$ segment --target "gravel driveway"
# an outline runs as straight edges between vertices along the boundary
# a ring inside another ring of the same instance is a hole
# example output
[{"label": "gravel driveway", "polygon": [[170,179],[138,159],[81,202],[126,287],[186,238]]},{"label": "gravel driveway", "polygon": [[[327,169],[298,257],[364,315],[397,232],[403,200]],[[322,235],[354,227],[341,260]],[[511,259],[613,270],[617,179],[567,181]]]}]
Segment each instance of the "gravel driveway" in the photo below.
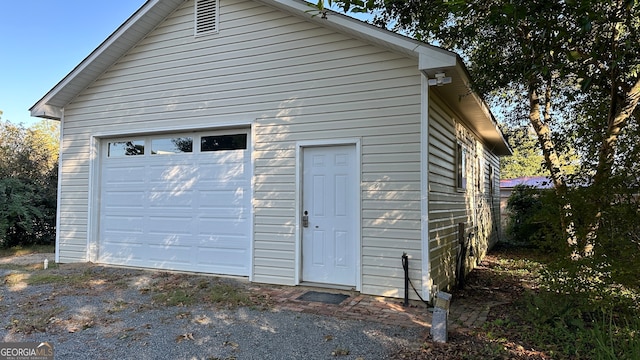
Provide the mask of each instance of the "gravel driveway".
[{"label": "gravel driveway", "polygon": [[47,341],[54,344],[56,359],[301,359],[390,359],[401,349],[420,345],[423,336],[421,328],[392,326],[371,322],[348,320],[282,310],[271,299],[252,289],[252,285],[240,280],[185,274],[97,266],[88,264],[52,265],[50,269],[42,270],[43,254],[0,260],[0,277],[4,283],[0,295],[0,341]]}]

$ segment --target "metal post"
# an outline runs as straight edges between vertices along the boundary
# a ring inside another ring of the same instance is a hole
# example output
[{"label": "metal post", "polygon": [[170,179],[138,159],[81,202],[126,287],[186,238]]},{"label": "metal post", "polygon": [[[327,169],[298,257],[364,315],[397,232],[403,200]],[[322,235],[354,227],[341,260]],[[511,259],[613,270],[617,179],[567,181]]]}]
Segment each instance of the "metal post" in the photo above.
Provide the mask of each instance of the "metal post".
[{"label": "metal post", "polygon": [[402,256],[402,264],[404,271],[404,301],[403,306],[406,307],[408,306],[409,288],[409,283],[408,262],[408,256],[405,251]]}]

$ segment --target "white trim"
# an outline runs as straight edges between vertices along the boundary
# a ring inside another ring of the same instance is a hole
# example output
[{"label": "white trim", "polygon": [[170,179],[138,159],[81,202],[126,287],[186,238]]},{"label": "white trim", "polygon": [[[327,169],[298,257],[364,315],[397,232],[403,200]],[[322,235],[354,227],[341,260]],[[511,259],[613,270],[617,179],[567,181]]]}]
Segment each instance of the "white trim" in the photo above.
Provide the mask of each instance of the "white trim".
[{"label": "white trim", "polygon": [[422,98],[421,96],[421,140],[420,149],[421,169],[420,173],[421,191],[421,212],[422,268],[422,282],[421,297],[430,301],[432,281],[430,273],[430,254],[429,243],[430,239],[429,232],[429,139],[429,87],[427,75],[422,72],[421,77]]},{"label": "white trim", "polygon": [[302,201],[303,149],[307,147],[317,147],[339,145],[355,145],[356,169],[356,181],[358,189],[356,196],[356,202],[358,205],[356,211],[357,226],[355,228],[357,242],[356,251],[356,291],[361,291],[362,285],[362,237],[361,233],[362,225],[362,180],[361,165],[362,161],[361,154],[361,138],[338,138],[336,139],[324,139],[301,141],[296,142],[296,174],[295,217],[295,264],[294,285],[301,285],[302,259],[301,253],[302,229],[300,226],[301,220],[300,214],[302,210]]},{"label": "white trim", "polygon": [[200,132],[209,131],[216,131],[228,129],[247,127],[252,127],[253,121],[242,120],[241,121],[217,123],[213,124],[195,124],[187,126],[167,126],[146,128],[141,130],[113,130],[96,132],[91,135],[99,138],[112,137],[139,136],[146,136],[167,133],[174,133],[194,131]]},{"label": "white trim", "polygon": [[248,280],[253,283],[255,274],[254,268],[255,250],[255,235],[254,231],[255,215],[255,203],[254,199],[255,177],[254,178],[255,170],[255,158],[254,154],[255,144],[255,138],[254,134],[255,130],[255,121],[252,121],[249,126],[248,138],[247,144],[249,147],[250,164],[249,173],[249,197],[250,195],[249,214],[250,218],[249,225],[250,242],[249,247],[249,252],[250,256],[249,263],[249,273]]},{"label": "white trim", "polygon": [[357,145],[358,150],[360,145],[361,139],[359,138],[336,138],[334,139],[324,139],[310,140],[300,141],[296,142],[296,146],[299,147],[325,146],[336,145]]},{"label": "white trim", "polygon": [[89,153],[90,157],[89,162],[88,200],[87,227],[87,252],[86,256],[88,261],[96,263],[99,258],[99,227],[100,223],[99,219],[100,213],[100,191],[101,167],[100,154],[102,154],[102,142],[97,136],[91,136]]},{"label": "white trim", "polygon": [[295,242],[294,249],[295,247],[294,260],[295,265],[294,278],[294,285],[300,285],[301,281],[302,263],[302,245],[301,247],[302,235],[301,219],[302,205],[302,195],[303,157],[302,159],[303,154],[302,149],[304,145],[297,143],[295,150],[296,154],[295,180],[295,233]]},{"label": "white trim", "polygon": [[59,263],[60,259],[60,237],[61,215],[61,197],[62,175],[62,164],[63,154],[62,150],[63,148],[64,110],[62,110],[62,114],[60,118],[59,126],[59,130],[58,169],[57,197],[56,214],[56,220],[55,243],[55,254],[54,258],[56,263]]}]

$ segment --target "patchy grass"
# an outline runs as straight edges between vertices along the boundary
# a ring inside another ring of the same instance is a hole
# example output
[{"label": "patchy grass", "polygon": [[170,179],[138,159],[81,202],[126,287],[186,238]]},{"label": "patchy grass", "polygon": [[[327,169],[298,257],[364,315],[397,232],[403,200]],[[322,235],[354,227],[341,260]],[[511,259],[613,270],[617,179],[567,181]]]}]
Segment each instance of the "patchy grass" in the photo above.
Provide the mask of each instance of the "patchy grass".
[{"label": "patchy grass", "polygon": [[153,301],[160,304],[168,306],[187,306],[191,305],[196,302],[195,294],[190,293],[188,290],[182,289],[175,289],[153,295]]},{"label": "patchy grass", "polygon": [[398,352],[394,359],[600,359],[640,359],[640,319],[635,311],[627,312],[605,311],[596,303],[592,303],[586,294],[563,294],[545,291],[541,274],[545,271],[552,258],[528,248],[497,247],[484,259],[481,266],[470,273],[464,290],[453,291],[453,298],[464,298],[472,302],[476,299],[480,305],[488,298],[508,302],[504,305],[492,307],[487,321],[482,328],[451,331],[447,344],[432,343],[427,337],[420,348]]},{"label": "patchy grass", "polygon": [[55,252],[55,245],[33,245],[26,247],[18,246],[7,248],[0,248],[0,257],[21,256],[30,254],[43,253],[51,253]]},{"label": "patchy grass", "polygon": [[29,276],[26,280],[27,285],[31,285],[35,286],[39,285],[52,284],[65,283],[69,282],[69,277],[58,274],[54,274],[49,272],[47,273],[34,273]]},{"label": "patchy grass", "polygon": [[238,287],[236,285],[224,283],[217,283],[208,291],[205,298],[212,303],[223,304],[225,308],[234,309],[238,307],[254,305],[247,291]]},{"label": "patchy grass", "polygon": [[154,279],[149,288],[144,290],[144,292],[149,291],[153,293],[152,298],[155,303],[166,306],[187,306],[195,303],[199,296],[200,291],[197,287],[192,285],[188,276],[184,274],[162,272],[154,275]]},{"label": "patchy grass", "polygon": [[31,272],[36,270],[43,269],[43,264],[39,263],[35,264],[29,264],[25,265],[21,264],[15,264],[10,263],[6,264],[0,264],[0,269],[7,270],[13,270],[23,272]]},{"label": "patchy grass", "polygon": [[53,285],[59,284],[69,286],[76,288],[82,288],[87,286],[90,282],[92,278],[92,273],[89,269],[80,273],[76,272],[67,273],[65,272],[56,272],[45,270],[32,273],[30,275],[26,280],[27,285],[37,286],[38,285],[44,285],[48,284]]},{"label": "patchy grass", "polygon": [[127,308],[128,308],[128,303],[121,299],[120,299],[113,301],[109,301],[110,306],[108,310],[107,308],[107,313],[111,314],[116,313],[123,311]]},{"label": "patchy grass", "polygon": [[163,272],[155,275],[150,285],[141,289],[143,293],[150,292],[154,302],[162,305],[173,306],[187,306],[196,303],[210,303],[222,308],[233,309],[244,306],[259,308],[265,309],[268,305],[268,299],[258,296],[253,296],[242,284],[227,280],[214,277],[202,276]]},{"label": "patchy grass", "polygon": [[[214,307],[232,309],[242,306],[260,307],[265,308],[269,302],[268,298],[257,294],[252,294],[244,283],[230,279],[179,273],[159,272],[113,267],[96,266],[91,264],[63,264],[43,271],[41,263],[29,265],[6,265],[6,268],[17,271],[5,276],[0,280],[15,300],[11,305],[3,301],[5,293],[0,293],[0,323],[8,332],[30,334],[30,333],[62,330],[71,333],[106,324],[131,311],[140,312],[166,306],[174,306],[187,314],[188,306],[209,304]],[[80,313],[70,317],[56,318],[66,309],[62,299],[68,296],[100,295],[110,295],[98,313],[89,317]],[[125,332],[123,336],[133,340],[146,337],[145,332]],[[127,296],[129,292],[138,292],[145,297],[129,303]],[[212,320],[208,318],[197,317],[189,321],[199,324],[209,324]]]},{"label": "patchy grass", "polygon": [[23,306],[23,316],[19,318],[12,318],[10,322],[5,328],[14,332],[28,334],[35,332],[45,332],[48,325],[51,321],[55,319],[55,316],[65,311],[67,309],[61,306],[57,307],[49,308],[32,305]]}]

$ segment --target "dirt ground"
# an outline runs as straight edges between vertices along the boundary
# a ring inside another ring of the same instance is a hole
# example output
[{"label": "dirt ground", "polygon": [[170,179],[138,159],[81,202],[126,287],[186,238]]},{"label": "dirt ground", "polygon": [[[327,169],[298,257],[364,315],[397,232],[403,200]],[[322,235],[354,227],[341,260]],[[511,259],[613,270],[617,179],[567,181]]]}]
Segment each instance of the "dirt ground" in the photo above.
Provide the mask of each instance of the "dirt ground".
[{"label": "dirt ground", "polygon": [[[43,269],[44,254],[33,254],[0,261],[0,342],[45,341],[55,344],[56,359],[103,359],[126,358],[153,359],[293,359],[330,359],[336,357],[355,360],[388,359],[400,351],[420,343],[425,328],[408,320],[401,323],[372,321],[376,318],[353,312],[361,306],[373,308],[377,303],[366,301],[351,307],[361,296],[349,298],[338,306],[317,303],[307,304],[280,295],[302,290],[290,287],[263,286],[240,279],[218,277],[208,275],[115,267],[90,264],[56,264],[50,260],[48,270]],[[376,307],[377,313],[381,313],[384,308]]]},{"label": "dirt ground", "polygon": [[[232,310],[242,307],[265,309],[276,305],[273,300],[252,292],[250,284],[231,282],[212,277],[206,278],[160,272],[150,273],[124,268],[100,268],[99,273],[90,265],[84,264],[59,266],[53,262],[53,254],[31,254],[9,258],[0,258],[0,275],[4,276],[5,286],[24,286],[28,283],[40,285],[44,284],[54,290],[52,295],[43,299],[40,293],[25,293],[25,302],[20,307],[27,316],[20,318],[16,317],[8,324],[2,324],[9,333],[22,334],[35,334],[46,331],[58,331],[70,334],[101,326],[112,326],[112,314],[123,314],[129,311],[154,311],[161,307],[172,306],[185,308],[200,303],[213,303],[217,309]],[[474,309],[487,308],[486,318],[471,327],[458,317],[451,319],[448,343],[442,344],[432,342],[427,331],[415,339],[413,343],[395,347],[392,358],[397,359],[550,359],[551,357],[522,343],[516,334],[511,338],[494,338],[490,329],[506,319],[511,319],[513,312],[518,311],[515,302],[526,290],[535,288],[535,274],[519,271],[506,265],[504,258],[514,255],[500,250],[486,256],[482,263],[468,276],[464,289],[453,291],[452,307]],[[63,316],[64,309],[46,309],[43,305],[55,303],[48,300],[53,297],[69,296],[75,293],[108,294],[121,294],[128,289],[136,290],[136,296],[147,296],[130,304],[117,297],[110,300],[102,300],[105,310],[101,316],[83,315]],[[120,330],[133,337],[137,336],[144,340],[149,329],[130,326]],[[176,337],[176,343],[194,341],[192,332],[186,332]],[[51,270],[46,276],[35,270],[42,269],[44,258],[48,258]],[[178,314],[196,323],[200,321],[190,311]],[[29,279],[25,278],[24,271],[36,274]],[[224,293],[224,298],[216,298],[214,293]],[[56,286],[60,280],[66,286]],[[125,331],[134,332],[132,336]]]},{"label": "dirt ground", "polygon": [[[395,359],[431,359],[435,360],[468,359],[553,359],[547,354],[537,350],[520,340],[518,334],[514,333],[505,336],[501,328],[498,337],[494,332],[495,328],[500,328],[502,323],[518,321],[515,315],[519,311],[518,302],[526,291],[535,291],[537,274],[518,267],[522,264],[522,251],[505,248],[497,248],[485,257],[479,266],[470,273],[465,282],[464,288],[452,291],[452,308],[459,307],[477,308],[489,303],[490,307],[485,321],[481,326],[474,327],[452,324],[447,343],[434,343],[427,337],[420,349],[406,350],[398,353]],[[519,328],[516,323],[513,328]]]},{"label": "dirt ground", "polygon": [[14,264],[15,265],[22,265],[41,264],[46,259],[53,264],[55,258],[55,254],[51,253],[38,253],[34,254],[30,254],[18,256],[0,257],[0,265]]}]

